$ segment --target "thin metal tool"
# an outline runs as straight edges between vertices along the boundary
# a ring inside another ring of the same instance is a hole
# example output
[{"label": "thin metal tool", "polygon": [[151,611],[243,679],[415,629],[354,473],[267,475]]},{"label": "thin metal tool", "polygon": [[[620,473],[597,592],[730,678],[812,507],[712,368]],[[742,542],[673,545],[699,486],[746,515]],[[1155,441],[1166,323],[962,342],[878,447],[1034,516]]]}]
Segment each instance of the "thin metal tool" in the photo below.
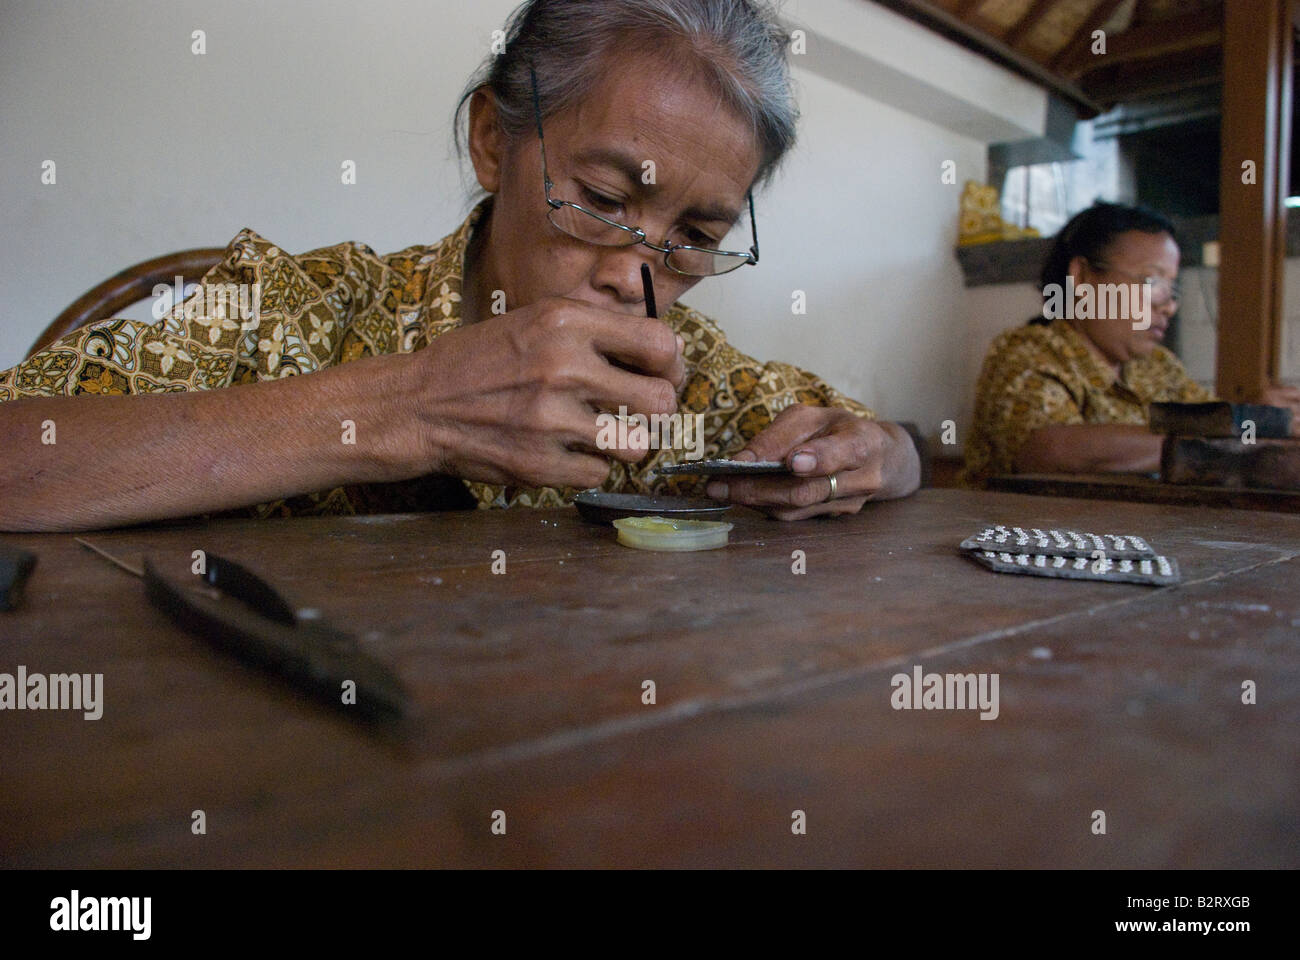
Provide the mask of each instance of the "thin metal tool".
[{"label": "thin metal tool", "polygon": [[790,469],[783,461],[742,461],[726,459],[709,459],[696,461],[686,461],[655,468],[656,473],[663,476],[684,475],[719,476],[766,474],[792,474]]},{"label": "thin metal tool", "polygon": [[74,537],[76,541],[109,561],[115,565],[139,578],[144,579],[144,573],[142,569],[131,565],[120,559],[115,557],[96,545],[80,537]]},{"label": "thin metal tool", "polygon": [[658,318],[658,311],[655,296],[651,271],[647,264],[642,263],[640,270],[643,284],[643,293],[647,318]]},{"label": "thin metal tool", "polygon": [[[236,562],[205,552],[204,572],[198,576],[199,582],[181,583],[165,576],[145,557],[141,567],[135,567],[80,537],[75,540],[124,570],[144,580],[148,599],[179,625],[249,663],[276,674],[331,705],[369,717],[393,719],[410,714],[410,697],[393,670],[360,647],[354,636],[331,626],[311,611],[298,612],[264,579]],[[348,682],[355,686],[355,697],[346,697]]]}]

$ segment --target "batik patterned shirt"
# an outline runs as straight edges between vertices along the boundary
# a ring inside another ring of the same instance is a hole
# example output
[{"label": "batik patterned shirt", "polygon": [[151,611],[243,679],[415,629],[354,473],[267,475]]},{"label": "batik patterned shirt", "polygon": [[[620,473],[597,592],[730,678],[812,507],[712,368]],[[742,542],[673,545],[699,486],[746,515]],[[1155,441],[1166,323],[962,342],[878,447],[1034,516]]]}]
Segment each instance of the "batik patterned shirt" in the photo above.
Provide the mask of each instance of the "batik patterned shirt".
[{"label": "batik patterned shirt", "polygon": [[[361,243],[343,243],[293,257],[247,228],[238,233],[195,291],[156,324],[118,318],[77,329],[0,375],[0,402],[23,397],[136,394],[208,390],[304,374],[378,354],[410,353],[463,323],[461,301],[466,252],[475,226],[490,208],[488,199],[452,234],[432,246],[414,246],[382,257]],[[813,375],[784,362],[760,363],[733,348],[712,320],[677,302],[661,316],[685,341],[686,382],[678,397],[681,415],[703,414],[704,457],[733,455],[792,403],[840,407],[870,419],[871,412]],[[566,488],[504,486],[430,476],[406,481],[339,486],[209,516],[274,516],[422,511],[447,506],[448,489],[477,506],[559,506],[578,491]],[[603,491],[699,493],[703,485],[697,477],[656,478],[654,468],[683,459],[682,449],[661,448],[634,465],[612,462]],[[251,319],[241,322],[240,309],[227,309],[230,297],[212,297],[207,290],[258,290]]]},{"label": "batik patterned shirt", "polygon": [[1118,372],[1089,346],[1083,335],[1063,318],[1046,325],[1036,324],[1015,328],[1000,335],[989,348],[977,385],[973,423],[965,448],[964,481],[976,485],[993,475],[1013,473],[1017,454],[1032,432],[1044,426],[1061,424],[1148,424],[1148,405],[1153,402],[1201,402],[1213,399],[1212,394],[1193,380],[1176,357],[1158,344],[1147,357],[1136,357],[1122,364]]}]

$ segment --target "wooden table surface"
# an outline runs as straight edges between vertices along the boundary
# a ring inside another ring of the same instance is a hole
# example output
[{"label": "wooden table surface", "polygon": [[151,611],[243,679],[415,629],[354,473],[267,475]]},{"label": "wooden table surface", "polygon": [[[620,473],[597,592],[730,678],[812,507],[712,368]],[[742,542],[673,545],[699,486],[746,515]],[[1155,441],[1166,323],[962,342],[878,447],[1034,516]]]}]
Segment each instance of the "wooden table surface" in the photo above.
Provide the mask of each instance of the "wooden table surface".
[{"label": "wooden table surface", "polygon": [[1106,500],[1119,500],[1137,502],[1300,513],[1300,490],[1284,490],[1168,483],[1150,475],[1111,474],[1024,474],[995,476],[987,480],[988,489],[1001,492]]},{"label": "wooden table surface", "polygon": [[[1300,516],[929,489],[905,501],[875,504],[856,517],[783,524],[738,510],[728,549],[680,556],[632,551],[567,510],[250,521],[115,530],[86,536],[131,560],[146,551],[181,576],[200,547],[253,566],[300,606],[315,606],[393,663],[417,696],[420,715],[402,731],[380,732],[308,700],[176,628],[145,601],[142,584],[62,535],[0,535],[40,555],[21,609],[0,615],[0,671],[104,673],[103,719],[56,711],[0,711],[0,864],[7,866],[457,866],[1300,867]],[[992,574],[957,554],[957,543],[990,522],[1141,534],[1180,562],[1185,582],[1167,589]],[[893,710],[890,677],[920,664],[926,672],[997,673],[1001,715],[982,721],[974,711]],[[1241,704],[1242,681],[1257,684],[1258,704]],[[207,835],[191,833],[193,810],[205,811]],[[792,574],[792,551],[806,552],[807,574]],[[1092,834],[1093,810],[1106,811],[1106,835]],[[490,572],[494,549],[506,551],[506,573]],[[643,680],[654,680],[657,703],[642,704]],[[805,812],[807,835],[791,832],[794,810]],[[491,832],[496,810],[505,812],[506,835]]]}]

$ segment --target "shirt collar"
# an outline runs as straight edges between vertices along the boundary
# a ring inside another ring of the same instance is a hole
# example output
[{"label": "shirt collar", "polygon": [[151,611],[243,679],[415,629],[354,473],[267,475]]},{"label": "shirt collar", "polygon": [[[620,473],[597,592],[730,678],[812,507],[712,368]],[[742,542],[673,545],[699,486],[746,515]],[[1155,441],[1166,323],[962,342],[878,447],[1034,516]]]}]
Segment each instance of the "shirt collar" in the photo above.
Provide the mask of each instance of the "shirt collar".
[{"label": "shirt collar", "polygon": [[466,259],[476,228],[491,210],[492,198],[489,196],[478,203],[459,227],[432,247],[426,257],[429,262],[424,294],[420,312],[424,316],[425,334],[429,339],[463,325],[462,303],[463,287],[466,271]]}]

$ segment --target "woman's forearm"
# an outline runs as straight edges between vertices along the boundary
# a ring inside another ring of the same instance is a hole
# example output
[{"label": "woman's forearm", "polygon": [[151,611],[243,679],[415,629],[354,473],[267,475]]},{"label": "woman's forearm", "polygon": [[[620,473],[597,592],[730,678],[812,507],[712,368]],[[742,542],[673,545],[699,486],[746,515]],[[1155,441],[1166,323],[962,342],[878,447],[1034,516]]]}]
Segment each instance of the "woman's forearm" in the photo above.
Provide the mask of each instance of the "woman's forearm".
[{"label": "woman's forearm", "polygon": [[1020,449],[1015,461],[1016,471],[1022,473],[1059,473],[1154,472],[1159,469],[1162,437],[1151,433],[1146,426],[1119,424],[1079,424],[1075,425],[1053,425],[1033,431]]},{"label": "woman's forearm", "polygon": [[408,356],[392,355],[364,359],[309,375],[209,391],[151,395],[32,398],[0,403],[0,531],[70,531],[125,524],[232,508],[348,483],[386,481],[415,475],[415,445],[405,433],[409,419],[394,412],[406,403],[404,368]]}]

